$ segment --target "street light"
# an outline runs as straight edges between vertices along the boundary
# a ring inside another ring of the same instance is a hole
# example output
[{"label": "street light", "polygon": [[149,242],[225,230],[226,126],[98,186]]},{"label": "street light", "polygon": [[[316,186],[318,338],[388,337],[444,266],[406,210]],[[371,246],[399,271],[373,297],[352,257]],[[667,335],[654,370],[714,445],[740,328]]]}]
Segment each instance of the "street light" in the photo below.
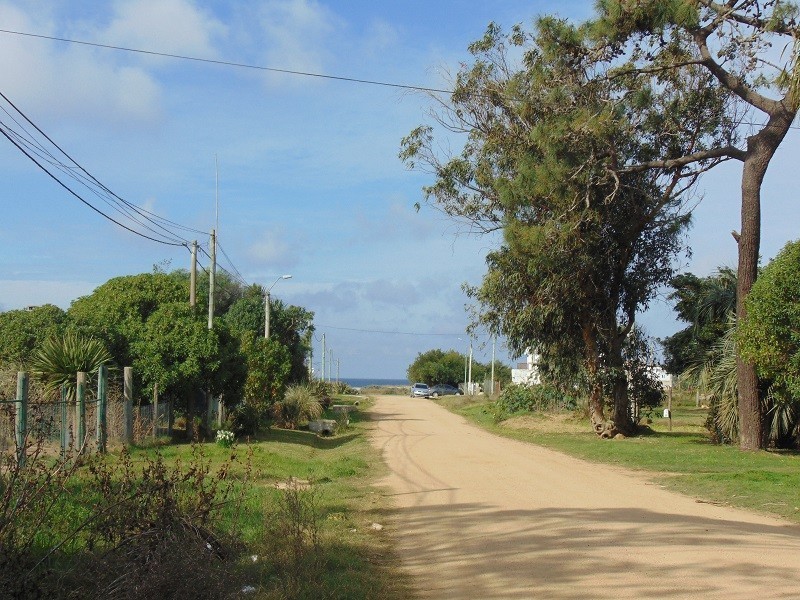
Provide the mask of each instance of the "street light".
[{"label": "street light", "polygon": [[264,335],[265,339],[269,337],[270,313],[270,292],[272,288],[276,285],[278,281],[282,280],[291,279],[293,275],[287,274],[279,277],[270,285],[266,292],[265,297],[265,322]]}]

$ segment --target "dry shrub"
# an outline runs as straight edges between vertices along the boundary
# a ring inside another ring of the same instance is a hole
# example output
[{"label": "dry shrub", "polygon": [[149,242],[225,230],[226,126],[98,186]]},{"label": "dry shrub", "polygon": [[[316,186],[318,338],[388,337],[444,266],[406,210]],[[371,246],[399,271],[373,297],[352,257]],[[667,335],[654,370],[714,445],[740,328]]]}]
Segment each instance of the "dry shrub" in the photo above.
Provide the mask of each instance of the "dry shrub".
[{"label": "dry shrub", "polygon": [[267,520],[267,540],[270,545],[267,552],[285,597],[290,598],[299,597],[301,590],[309,589],[322,567],[322,555],[320,541],[321,512],[319,505],[319,490],[313,483],[292,478],[280,485],[278,498]]},{"label": "dry shrub", "polygon": [[[222,507],[241,507],[241,495],[246,487],[239,476],[236,486],[228,478],[235,455],[214,474],[197,446],[186,464],[167,466],[160,455],[136,465],[125,451],[118,459],[102,456],[86,457],[82,461],[47,458],[38,447],[30,449],[27,462],[21,467],[10,455],[3,455],[0,472],[0,593],[21,598],[101,598],[112,599],[171,598],[180,599],[227,598],[240,589],[235,564],[238,549],[232,532],[223,532],[219,525]],[[249,479],[249,466],[244,478]]]}]

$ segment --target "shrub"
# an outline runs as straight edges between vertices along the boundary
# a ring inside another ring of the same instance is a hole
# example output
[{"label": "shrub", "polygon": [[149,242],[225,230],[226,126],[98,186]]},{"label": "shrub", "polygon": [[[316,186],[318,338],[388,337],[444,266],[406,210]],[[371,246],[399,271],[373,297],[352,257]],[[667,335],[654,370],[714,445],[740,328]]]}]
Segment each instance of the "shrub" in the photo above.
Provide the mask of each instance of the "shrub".
[{"label": "shrub", "polygon": [[298,385],[287,388],[284,398],[273,405],[273,415],[278,426],[290,429],[296,429],[302,421],[314,420],[321,416],[323,409],[321,403],[317,400],[308,386]]},{"label": "shrub", "polygon": [[543,384],[527,385],[513,384],[506,387],[502,392],[497,403],[506,413],[527,412],[536,412],[566,410],[574,410],[578,404],[576,398],[565,394],[550,384],[542,383]]},{"label": "shrub", "polygon": [[41,447],[28,448],[27,462],[22,467],[8,455],[3,455],[0,465],[0,595],[15,598],[87,598],[130,599],[163,597],[193,599],[226,597],[238,583],[234,568],[233,546],[215,524],[223,507],[240,506],[241,495],[227,479],[232,459],[213,475],[197,446],[187,464],[168,468],[159,455],[135,467],[127,452],[119,458],[104,456],[87,457],[80,461],[46,457]]}]

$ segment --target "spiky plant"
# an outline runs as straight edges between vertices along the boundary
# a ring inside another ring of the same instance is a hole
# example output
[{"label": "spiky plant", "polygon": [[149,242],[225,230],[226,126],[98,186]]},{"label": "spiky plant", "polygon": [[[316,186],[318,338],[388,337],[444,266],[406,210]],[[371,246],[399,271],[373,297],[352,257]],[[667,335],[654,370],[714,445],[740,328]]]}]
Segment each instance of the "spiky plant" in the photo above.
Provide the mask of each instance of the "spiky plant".
[{"label": "spiky plant", "polygon": [[283,399],[273,404],[273,415],[278,425],[290,429],[294,429],[304,420],[313,420],[319,418],[323,411],[322,406],[308,386],[298,385],[288,388]]},{"label": "spiky plant", "polygon": [[43,343],[34,356],[31,365],[35,376],[41,380],[47,393],[57,392],[64,386],[70,399],[74,398],[76,387],[76,374],[81,371],[91,375],[96,373],[101,365],[111,362],[112,356],[101,341],[94,338],[83,337],[74,332],[67,332],[63,336],[50,338]]},{"label": "spiky plant", "polygon": [[738,437],[738,404],[736,370],[736,320],[733,313],[729,313],[727,330],[707,354],[704,362],[693,365],[682,374],[686,379],[694,382],[709,395],[710,410],[706,425],[718,441],[728,443],[735,441]]}]

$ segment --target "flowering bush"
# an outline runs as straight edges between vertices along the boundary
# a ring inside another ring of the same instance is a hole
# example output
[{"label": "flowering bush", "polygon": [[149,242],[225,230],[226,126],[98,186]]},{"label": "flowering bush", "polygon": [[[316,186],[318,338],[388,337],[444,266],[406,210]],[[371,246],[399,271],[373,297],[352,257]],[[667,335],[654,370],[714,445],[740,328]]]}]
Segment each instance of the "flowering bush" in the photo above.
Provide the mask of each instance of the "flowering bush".
[{"label": "flowering bush", "polygon": [[218,445],[225,448],[230,448],[233,444],[235,440],[235,436],[233,432],[224,430],[218,430],[216,434],[215,440]]}]

